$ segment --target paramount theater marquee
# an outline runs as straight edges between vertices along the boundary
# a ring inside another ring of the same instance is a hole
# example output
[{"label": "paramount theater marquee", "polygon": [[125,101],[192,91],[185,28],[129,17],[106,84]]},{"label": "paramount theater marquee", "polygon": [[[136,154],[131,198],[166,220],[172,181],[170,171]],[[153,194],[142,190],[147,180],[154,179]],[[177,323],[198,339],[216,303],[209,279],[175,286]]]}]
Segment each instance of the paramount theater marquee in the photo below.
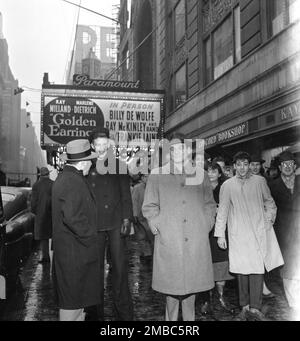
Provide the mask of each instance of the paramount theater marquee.
[{"label": "paramount theater marquee", "polygon": [[75,139],[88,138],[91,131],[100,127],[104,126],[110,130],[110,137],[117,142],[124,139],[124,133],[128,140],[143,140],[149,144],[152,140],[158,138],[158,132],[162,122],[164,107],[164,91],[143,91],[136,88],[138,83],[128,82],[117,82],[118,86],[114,88],[112,82],[109,82],[109,87],[105,87],[105,82],[101,83],[102,87],[97,87],[90,82],[80,86],[56,85],[43,85],[41,103],[42,107],[41,112],[41,145],[43,149],[55,149],[66,144],[70,141]]}]

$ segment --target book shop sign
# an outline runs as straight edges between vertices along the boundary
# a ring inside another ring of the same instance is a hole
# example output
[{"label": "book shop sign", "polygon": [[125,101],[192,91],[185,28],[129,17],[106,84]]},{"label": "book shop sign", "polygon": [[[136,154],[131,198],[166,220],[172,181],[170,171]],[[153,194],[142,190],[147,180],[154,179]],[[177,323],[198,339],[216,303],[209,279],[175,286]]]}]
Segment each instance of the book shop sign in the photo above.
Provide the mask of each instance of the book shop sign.
[{"label": "book shop sign", "polygon": [[212,146],[217,144],[221,144],[239,137],[244,136],[248,134],[248,121],[243,123],[242,123],[231,128],[224,130],[206,138],[205,139],[205,148],[208,148]]}]

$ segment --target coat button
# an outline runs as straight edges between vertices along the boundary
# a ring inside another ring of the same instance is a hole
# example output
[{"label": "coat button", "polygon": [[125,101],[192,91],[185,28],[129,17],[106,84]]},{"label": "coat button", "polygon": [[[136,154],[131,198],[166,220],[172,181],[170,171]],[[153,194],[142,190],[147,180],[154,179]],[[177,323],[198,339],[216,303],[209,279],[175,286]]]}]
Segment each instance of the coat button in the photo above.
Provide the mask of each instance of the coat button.
[{"label": "coat button", "polygon": [[185,219],[182,221],[185,223],[188,221]]},{"label": "coat button", "polygon": [[186,201],[184,200],[181,202],[184,204],[186,204]]},{"label": "coat button", "polygon": [[108,207],[108,205],[103,206],[107,209]]},{"label": "coat button", "polygon": [[188,240],[188,238],[185,238],[185,242],[189,241]]}]

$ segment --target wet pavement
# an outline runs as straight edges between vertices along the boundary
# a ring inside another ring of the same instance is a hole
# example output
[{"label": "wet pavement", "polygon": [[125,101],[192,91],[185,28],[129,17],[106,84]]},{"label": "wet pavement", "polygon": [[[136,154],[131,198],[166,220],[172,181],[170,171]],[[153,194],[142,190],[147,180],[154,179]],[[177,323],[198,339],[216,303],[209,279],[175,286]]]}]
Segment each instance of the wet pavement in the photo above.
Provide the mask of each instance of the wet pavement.
[{"label": "wet pavement", "polygon": [[[17,292],[8,299],[2,309],[0,320],[5,321],[58,321],[58,310],[54,302],[50,264],[38,264],[38,252],[33,252],[22,269],[20,276],[21,284],[18,288]],[[135,321],[164,321],[165,298],[164,295],[151,290],[152,261],[141,257],[141,246],[132,235],[128,241],[129,265],[129,284],[131,289],[134,305]],[[275,321],[283,321],[294,320],[291,310],[288,307],[283,291],[281,282],[276,270],[271,273],[266,275],[266,281],[269,289],[277,295],[273,298],[263,299],[263,310],[269,319]],[[201,302],[199,296],[196,301],[196,321],[230,321],[235,317],[231,313],[224,311],[218,303],[215,293],[213,295],[213,314],[201,315]],[[107,267],[105,279],[105,317],[106,321],[114,321],[111,293],[111,272]],[[235,279],[227,282],[223,293],[238,314],[238,305],[237,284]]]}]

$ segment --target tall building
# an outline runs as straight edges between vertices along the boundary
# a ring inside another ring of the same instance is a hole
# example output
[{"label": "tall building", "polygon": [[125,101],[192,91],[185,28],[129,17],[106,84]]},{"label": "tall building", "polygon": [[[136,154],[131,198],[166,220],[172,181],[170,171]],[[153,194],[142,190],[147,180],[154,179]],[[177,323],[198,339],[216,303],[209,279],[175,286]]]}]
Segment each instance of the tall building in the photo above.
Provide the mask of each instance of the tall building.
[{"label": "tall building", "polygon": [[0,158],[2,165],[8,176],[19,173],[20,167],[19,151],[20,141],[20,121],[21,99],[19,94],[15,94],[15,92],[18,88],[18,82],[14,77],[11,71],[9,64],[8,47],[7,42],[3,35],[2,28],[2,16],[0,13],[0,147]]},{"label": "tall building", "polygon": [[145,88],[165,89],[167,99],[165,123],[165,134],[179,130],[188,137],[205,139],[205,149],[211,155],[221,154],[230,156],[238,150],[246,150],[250,152],[260,152],[268,165],[275,154],[299,141],[300,106],[300,0],[229,0],[225,1],[205,0],[121,0],[120,20],[128,25],[121,24],[119,60],[132,55],[122,66],[120,79],[140,80]]},{"label": "tall building", "polygon": [[92,26],[82,25],[77,25],[75,42],[75,46],[69,65],[67,73],[67,84],[72,84],[74,74],[86,74],[90,76],[90,78],[101,79],[105,79],[108,74],[116,67],[117,35],[115,27]]},{"label": "tall building", "polygon": [[46,155],[45,151],[42,151],[38,140],[36,134],[35,130],[32,123],[30,113],[25,110],[27,109],[21,109],[20,128],[20,157],[19,155],[20,163],[20,172],[19,179],[23,181],[26,177],[30,180],[31,186],[36,181],[37,177],[37,169],[47,165],[46,159]]}]

